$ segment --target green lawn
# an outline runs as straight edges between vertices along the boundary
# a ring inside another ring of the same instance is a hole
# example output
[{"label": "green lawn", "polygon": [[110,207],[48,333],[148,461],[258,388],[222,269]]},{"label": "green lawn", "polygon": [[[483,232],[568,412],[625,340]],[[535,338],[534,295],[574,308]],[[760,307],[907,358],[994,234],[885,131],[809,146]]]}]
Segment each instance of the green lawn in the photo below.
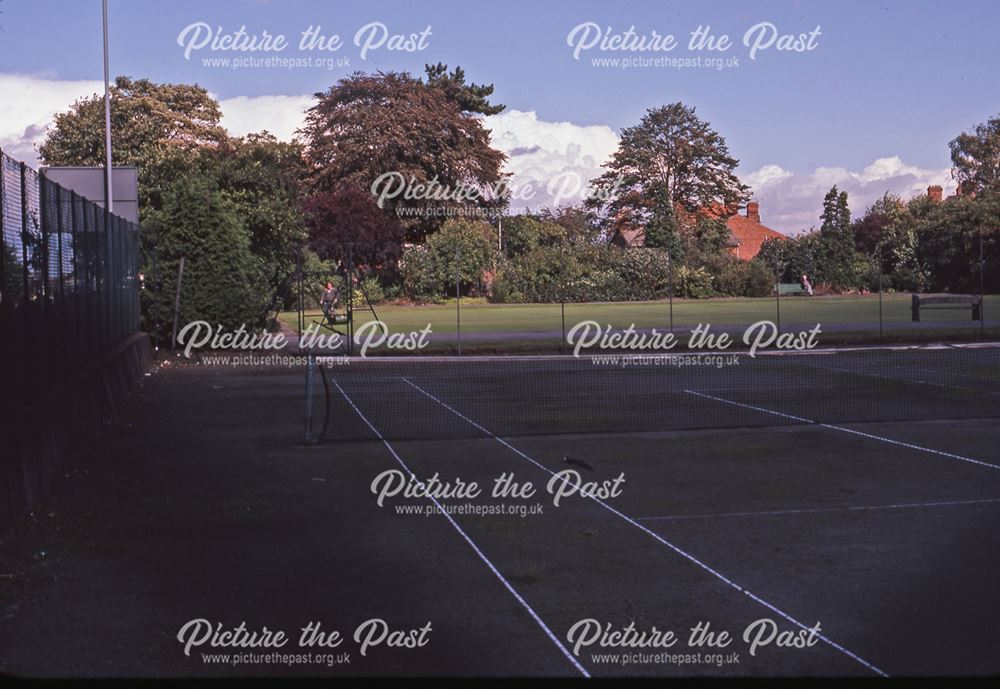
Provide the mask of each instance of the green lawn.
[{"label": "green lawn", "polygon": [[[879,298],[874,296],[784,297],[780,303],[780,320],[783,326],[812,326],[819,322],[826,333],[878,337]],[[495,304],[467,302],[460,306],[462,334],[510,332],[510,344],[524,340],[520,333],[560,332],[562,328],[562,311],[559,304]],[[675,299],[673,305],[673,324],[677,329],[705,323],[720,327],[748,325],[759,320],[775,320],[777,315],[775,298],[724,298],[720,299],[690,300]],[[593,320],[603,325],[624,328],[634,323],[636,327],[666,329],[671,321],[668,301],[645,302],[565,304],[566,329],[583,320]],[[391,332],[416,331],[430,325],[436,339],[456,334],[457,311],[455,302],[444,304],[420,305],[380,305],[375,307],[379,319],[388,325]],[[882,307],[885,332],[913,333],[909,294],[883,296]],[[978,332],[978,323],[971,321],[970,309],[941,309],[922,312],[928,333],[941,331],[932,324],[947,322],[956,336]],[[993,321],[1000,312],[1000,296],[988,296],[986,300],[986,316]],[[373,319],[372,312],[358,310],[355,314],[357,327]],[[296,328],[296,312],[284,312],[280,317],[292,327]],[[321,313],[317,310],[307,312],[307,321],[321,321]]]}]

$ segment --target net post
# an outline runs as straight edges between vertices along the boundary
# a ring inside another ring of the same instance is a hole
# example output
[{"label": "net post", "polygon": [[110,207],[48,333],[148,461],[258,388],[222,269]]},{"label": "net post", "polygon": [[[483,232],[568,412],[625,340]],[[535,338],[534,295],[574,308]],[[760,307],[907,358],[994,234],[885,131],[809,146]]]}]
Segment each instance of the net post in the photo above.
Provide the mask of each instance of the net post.
[{"label": "net post", "polygon": [[307,354],[306,375],[304,434],[304,445],[310,445],[314,444],[312,432],[313,401],[314,371],[316,363],[315,356],[311,353]]}]

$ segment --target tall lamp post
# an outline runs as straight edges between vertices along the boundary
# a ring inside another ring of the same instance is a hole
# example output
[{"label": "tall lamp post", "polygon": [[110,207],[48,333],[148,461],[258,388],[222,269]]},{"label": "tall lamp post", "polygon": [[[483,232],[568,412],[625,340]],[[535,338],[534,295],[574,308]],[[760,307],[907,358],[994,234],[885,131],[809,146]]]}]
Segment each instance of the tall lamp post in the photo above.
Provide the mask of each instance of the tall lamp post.
[{"label": "tall lamp post", "polygon": [[111,124],[110,79],[109,60],[108,11],[108,0],[102,0],[103,10],[103,47],[104,69],[104,80],[105,90],[104,95],[105,117],[105,161],[106,171],[105,180],[106,190],[105,207],[109,213],[113,212],[112,167]]}]

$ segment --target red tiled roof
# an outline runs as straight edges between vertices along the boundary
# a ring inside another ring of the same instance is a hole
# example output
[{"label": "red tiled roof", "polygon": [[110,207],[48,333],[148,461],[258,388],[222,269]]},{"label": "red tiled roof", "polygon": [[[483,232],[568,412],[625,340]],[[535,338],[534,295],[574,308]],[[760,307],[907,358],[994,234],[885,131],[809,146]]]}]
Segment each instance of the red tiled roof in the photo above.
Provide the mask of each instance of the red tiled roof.
[{"label": "red tiled roof", "polygon": [[[768,239],[786,239],[786,236],[764,225],[759,222],[759,206],[755,203],[750,203],[745,215],[737,212],[726,219],[727,226],[733,236],[729,250],[736,257],[743,260],[749,260],[758,254],[764,241]],[[622,212],[615,220],[615,227],[611,243],[623,248],[644,246],[645,235],[644,228],[631,224],[629,214]],[[704,217],[718,218],[734,212],[731,208],[727,208],[721,204],[716,203],[700,212]],[[697,217],[698,213],[688,213],[678,208],[678,214],[693,222]]]},{"label": "red tiled roof", "polygon": [[730,217],[727,221],[727,225],[736,243],[730,250],[738,259],[749,260],[756,256],[765,240],[770,239],[786,239],[786,236],[743,215],[737,214]]}]

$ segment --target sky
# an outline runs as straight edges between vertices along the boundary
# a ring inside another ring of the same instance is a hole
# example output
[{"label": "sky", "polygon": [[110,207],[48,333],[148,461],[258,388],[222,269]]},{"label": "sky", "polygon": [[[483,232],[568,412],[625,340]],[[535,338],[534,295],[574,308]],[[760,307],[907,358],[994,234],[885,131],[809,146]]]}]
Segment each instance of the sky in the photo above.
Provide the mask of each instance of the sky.
[{"label": "sky", "polygon": [[[764,0],[572,2],[509,0],[504,2],[273,0],[110,0],[111,74],[202,85],[221,101],[225,125],[235,136],[266,128],[282,138],[292,137],[314,95],[355,71],[397,70],[421,74],[426,62],[463,66],[470,81],[495,84],[494,100],[508,109],[486,120],[494,146],[506,152],[515,187],[532,181],[537,193],[522,203],[532,207],[575,200],[615,149],[622,128],[636,125],[647,109],[679,101],[691,106],[725,138],[743,180],[751,186],[765,224],[790,235],[817,224],[823,195],[834,183],[848,191],[855,214],[887,191],[910,197],[937,183],[952,191],[948,141],[1000,111],[1000,57],[994,33],[1000,22],[1000,4],[991,0],[926,1]],[[101,0],[0,0],[0,148],[32,164],[53,114],[102,88]],[[257,44],[227,51],[218,41],[241,30]],[[688,42],[700,26],[710,39],[697,48]],[[302,34],[312,27],[313,45],[302,46]],[[558,187],[559,180],[577,180],[577,187]],[[663,49],[666,35],[674,38],[673,49]],[[715,51],[724,36],[731,45]],[[259,64],[269,58],[282,64]]]}]

